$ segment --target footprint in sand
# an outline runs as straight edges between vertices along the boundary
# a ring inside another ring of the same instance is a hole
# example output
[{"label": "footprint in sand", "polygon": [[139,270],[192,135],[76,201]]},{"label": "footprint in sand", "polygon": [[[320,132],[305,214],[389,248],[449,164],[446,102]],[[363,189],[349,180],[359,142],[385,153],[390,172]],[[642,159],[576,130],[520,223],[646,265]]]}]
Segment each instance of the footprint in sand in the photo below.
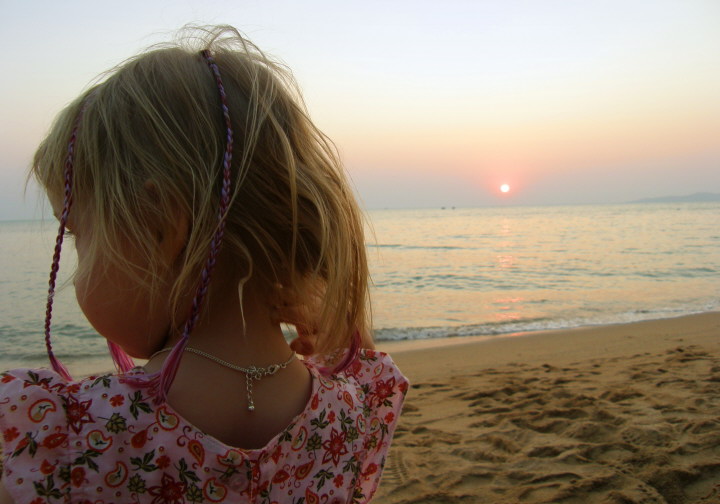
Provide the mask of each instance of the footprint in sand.
[{"label": "footprint in sand", "polygon": [[410,402],[406,402],[403,406],[403,410],[402,408],[403,413],[406,413],[415,412],[419,411],[419,407]]},{"label": "footprint in sand", "polygon": [[452,450],[451,454],[471,462],[487,462],[502,463],[508,461],[507,457],[494,452],[472,447],[474,448],[457,448]]},{"label": "footprint in sand", "polygon": [[511,422],[518,427],[531,430],[538,433],[545,434],[554,433],[556,434],[561,433],[566,430],[571,423],[570,421],[563,419],[542,419],[537,421],[529,420],[525,418],[515,418]]},{"label": "footprint in sand", "polygon": [[683,433],[700,434],[710,432],[720,432],[720,421],[716,420],[701,420],[699,421],[688,422],[682,429]]},{"label": "footprint in sand", "polygon": [[399,486],[405,483],[408,479],[408,472],[404,457],[404,452],[401,450],[391,448],[390,453],[387,459],[382,478],[384,482],[388,483],[393,486]]},{"label": "footprint in sand", "polygon": [[573,502],[581,502],[576,499],[590,495],[597,489],[607,486],[614,479],[614,474],[602,475],[595,475],[587,477],[577,473],[568,471],[569,472],[553,472],[536,476],[526,483],[526,487],[520,494],[521,499],[533,502],[553,503],[566,501],[571,498]]},{"label": "footprint in sand", "polygon": [[697,346],[690,346],[686,347],[678,347],[672,350],[665,352],[670,356],[666,358],[666,362],[675,362],[684,363],[697,360],[706,359],[710,359],[710,355],[706,352],[702,350]]},{"label": "footprint in sand", "polygon": [[574,439],[591,442],[599,442],[607,438],[608,434],[614,431],[614,427],[599,423],[590,421],[573,423],[565,432],[566,435]]},{"label": "footprint in sand", "polygon": [[511,383],[503,387],[477,391],[459,393],[452,396],[454,398],[458,398],[465,401],[472,401],[469,407],[474,407],[482,403],[481,400],[493,399],[505,402],[509,402],[508,398],[512,398],[516,394],[529,391],[527,387],[518,383]]},{"label": "footprint in sand", "polygon": [[675,436],[672,428],[662,427],[645,428],[641,427],[632,426],[624,429],[620,432],[622,439],[629,444],[636,446],[663,447],[669,447],[673,442]]},{"label": "footprint in sand", "polygon": [[614,403],[618,403],[639,397],[643,397],[643,394],[638,391],[628,387],[621,388],[607,391],[600,396],[603,400],[604,399],[608,400]]},{"label": "footprint in sand", "polygon": [[572,448],[575,446],[567,447],[569,446],[549,445],[547,446],[539,446],[532,449],[528,451],[527,456],[535,458],[552,458],[556,457],[570,448]]},{"label": "footprint in sand", "polygon": [[501,434],[495,434],[489,433],[485,435],[483,440],[494,448],[505,452],[510,454],[514,454],[520,452],[522,448],[520,444],[519,444],[509,437]]},{"label": "footprint in sand", "polygon": [[406,441],[406,446],[430,447],[437,443],[452,445],[457,444],[461,441],[462,437],[460,434],[448,432],[437,429],[431,429],[424,426],[419,426],[412,429],[411,432],[414,436]]},{"label": "footprint in sand", "polygon": [[411,385],[411,388],[416,389],[431,389],[450,390],[450,387],[445,383],[436,383],[431,382],[427,383],[415,383]]},{"label": "footprint in sand", "polygon": [[[636,474],[625,467],[609,462],[604,465],[615,471],[618,476],[624,479],[624,483],[620,485],[623,490],[614,490],[609,493],[605,502],[623,504],[666,504],[673,501],[666,500],[664,495],[658,491],[658,489],[638,478]],[[686,502],[684,499],[676,502]]]}]

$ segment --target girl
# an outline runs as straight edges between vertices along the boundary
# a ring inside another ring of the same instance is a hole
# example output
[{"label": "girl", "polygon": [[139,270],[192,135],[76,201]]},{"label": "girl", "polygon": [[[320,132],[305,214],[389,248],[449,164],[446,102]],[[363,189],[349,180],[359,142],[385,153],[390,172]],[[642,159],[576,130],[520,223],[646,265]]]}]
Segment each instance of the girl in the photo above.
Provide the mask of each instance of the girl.
[{"label": "girl", "polygon": [[[52,370],[13,370],[0,376],[0,429],[3,435],[3,473],[0,503],[105,503],[262,502],[266,503],[368,502],[376,489],[408,384],[387,355],[371,350],[368,315],[368,276],[361,215],[330,141],[310,122],[290,73],[230,27],[185,30],[181,43],[157,47],[122,64],[63,111],[35,155],[32,173],[44,187],[60,224],[50,281],[45,332]],[[73,235],[79,260],[74,283],[79,304],[92,325],[107,340],[119,373],[74,381],[52,351],[49,324],[63,235]],[[288,346],[279,324],[294,324],[299,336]],[[144,367],[134,367],[130,356],[148,360]]]}]

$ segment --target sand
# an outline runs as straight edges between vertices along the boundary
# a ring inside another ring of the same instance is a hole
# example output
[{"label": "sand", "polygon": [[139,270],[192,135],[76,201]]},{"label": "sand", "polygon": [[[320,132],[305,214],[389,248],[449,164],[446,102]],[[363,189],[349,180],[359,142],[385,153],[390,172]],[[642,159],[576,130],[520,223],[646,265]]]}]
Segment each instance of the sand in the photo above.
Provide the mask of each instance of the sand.
[{"label": "sand", "polygon": [[[707,313],[672,319],[559,331],[512,335],[500,338],[467,338],[378,344],[378,349],[389,352],[412,383],[376,499],[375,504],[440,503],[720,503],[720,313]],[[89,361],[85,367],[91,369],[101,364]]]},{"label": "sand", "polygon": [[412,383],[375,503],[691,503],[720,503],[720,313],[707,313],[665,320],[522,335],[496,339],[455,339],[450,341],[378,345],[381,350],[389,351]]}]

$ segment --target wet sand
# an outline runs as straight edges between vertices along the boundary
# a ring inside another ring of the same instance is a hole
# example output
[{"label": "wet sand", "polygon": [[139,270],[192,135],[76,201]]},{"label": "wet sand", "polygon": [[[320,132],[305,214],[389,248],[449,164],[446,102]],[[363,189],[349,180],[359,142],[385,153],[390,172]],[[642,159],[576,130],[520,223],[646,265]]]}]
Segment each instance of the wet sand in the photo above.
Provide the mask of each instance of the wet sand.
[{"label": "wet sand", "polygon": [[706,313],[673,319],[520,335],[505,338],[381,344],[378,349],[389,351],[412,383],[375,503],[424,503],[720,503],[720,313]]}]

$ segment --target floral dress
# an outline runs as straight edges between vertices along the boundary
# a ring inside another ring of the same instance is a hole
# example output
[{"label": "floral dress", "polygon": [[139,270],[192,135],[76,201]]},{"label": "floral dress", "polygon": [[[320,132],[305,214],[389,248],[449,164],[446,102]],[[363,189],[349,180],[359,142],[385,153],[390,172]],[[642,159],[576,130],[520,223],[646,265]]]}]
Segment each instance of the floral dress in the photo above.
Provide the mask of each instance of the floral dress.
[{"label": "floral dress", "polygon": [[17,504],[72,503],[90,504],[131,503],[166,504],[232,502],[313,504],[369,502],[377,487],[408,383],[387,354],[365,349],[344,373],[328,377],[321,376],[316,359],[303,360],[312,374],[312,392],[305,410],[262,449],[245,450],[228,446],[192,426],[167,404],[155,405],[150,390],[127,382],[127,377],[147,379],[141,367],[125,375],[104,375],[68,383],[50,370],[14,370],[0,375],[0,430],[2,434],[3,482]]}]

